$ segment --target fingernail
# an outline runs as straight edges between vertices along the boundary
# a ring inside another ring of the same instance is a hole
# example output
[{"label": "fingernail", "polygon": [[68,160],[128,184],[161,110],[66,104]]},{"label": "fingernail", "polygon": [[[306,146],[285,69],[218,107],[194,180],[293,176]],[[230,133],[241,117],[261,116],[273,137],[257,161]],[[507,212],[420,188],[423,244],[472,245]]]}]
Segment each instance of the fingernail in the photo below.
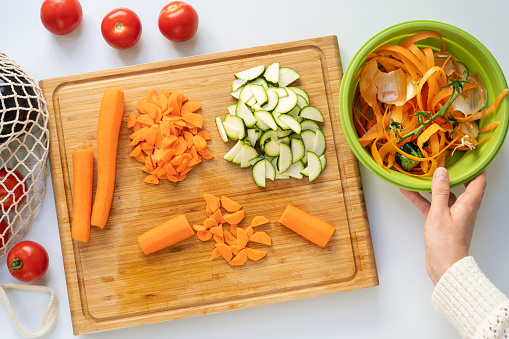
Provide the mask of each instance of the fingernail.
[{"label": "fingernail", "polygon": [[440,167],[436,169],[433,175],[436,180],[447,180],[449,179],[447,170],[443,167]]}]

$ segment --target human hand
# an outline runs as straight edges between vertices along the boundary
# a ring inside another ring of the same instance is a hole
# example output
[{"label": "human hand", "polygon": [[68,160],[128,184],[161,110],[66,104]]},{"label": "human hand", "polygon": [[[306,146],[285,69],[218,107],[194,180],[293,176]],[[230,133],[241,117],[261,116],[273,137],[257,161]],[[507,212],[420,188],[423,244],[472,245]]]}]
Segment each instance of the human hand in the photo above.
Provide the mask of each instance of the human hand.
[{"label": "human hand", "polygon": [[426,254],[426,265],[427,273],[435,286],[444,273],[457,261],[467,256],[474,228],[477,215],[486,186],[486,175],[484,171],[478,176],[466,185],[466,190],[457,199],[450,191],[449,176],[446,168],[440,167],[435,170],[432,181],[431,203],[419,193],[402,189],[401,191],[422,213],[426,219],[424,230],[424,238]]}]

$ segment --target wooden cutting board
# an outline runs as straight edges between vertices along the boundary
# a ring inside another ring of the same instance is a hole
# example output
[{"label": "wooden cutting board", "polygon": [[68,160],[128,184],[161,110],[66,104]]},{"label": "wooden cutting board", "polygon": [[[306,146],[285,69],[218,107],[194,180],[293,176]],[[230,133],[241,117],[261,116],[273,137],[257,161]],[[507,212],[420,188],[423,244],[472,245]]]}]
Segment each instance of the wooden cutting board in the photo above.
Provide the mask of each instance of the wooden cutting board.
[{"label": "wooden cutting board", "polygon": [[[338,97],[342,72],[337,37],[326,37],[164,61],[44,80],[40,84],[49,108],[51,139],[50,156],[51,170],[74,334],[82,334],[231,310],[374,286],[378,281],[358,165],[345,140],[338,116]],[[256,186],[249,170],[225,161],[221,158],[235,143],[221,141],[214,123],[214,116],[227,114],[226,106],[236,101],[229,94],[234,73],[262,64],[267,65],[274,61],[297,70],[302,76],[295,84],[309,92],[311,103],[321,110],[325,118],[323,128],[327,142],[327,166],[315,182],[294,179],[269,182],[265,190]],[[132,149],[126,124],[129,112],[136,112],[136,102],[154,88],[159,92],[170,89],[184,92],[190,99],[201,102],[205,128],[213,136],[208,146],[215,158],[197,165],[183,182],[176,184],[165,181],[159,185],[144,184],[140,163],[128,156]],[[119,138],[116,185],[110,218],[105,229],[92,228],[89,243],[82,243],[71,240],[72,192],[72,150],[88,147],[96,148],[96,130],[101,97],[108,86],[125,91],[125,110]],[[202,223],[206,216],[202,193],[228,196],[242,204],[247,218],[239,227],[247,227],[252,217],[263,214],[273,222],[260,228],[272,237],[273,243],[264,259],[257,262],[249,261],[242,267],[232,267],[221,258],[210,260],[214,242],[202,242],[194,237],[149,256],[142,253],[137,242],[138,235],[184,212],[192,225]],[[337,229],[326,248],[316,246],[278,223],[279,217],[290,203],[333,225]]]}]

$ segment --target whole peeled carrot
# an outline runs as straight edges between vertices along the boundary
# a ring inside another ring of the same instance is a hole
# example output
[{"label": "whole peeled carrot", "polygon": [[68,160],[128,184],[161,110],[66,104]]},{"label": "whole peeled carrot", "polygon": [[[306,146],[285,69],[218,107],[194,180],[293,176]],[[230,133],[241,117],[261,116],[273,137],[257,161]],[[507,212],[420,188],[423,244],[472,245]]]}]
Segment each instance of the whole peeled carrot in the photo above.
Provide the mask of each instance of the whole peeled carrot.
[{"label": "whole peeled carrot", "polygon": [[294,231],[312,242],[323,247],[327,244],[335,230],[333,226],[292,205],[288,205],[280,219],[280,223]]},{"label": "whole peeled carrot", "polygon": [[138,241],[141,248],[145,255],[148,255],[170,246],[188,238],[194,235],[194,231],[187,220],[186,216],[182,214],[142,234],[138,237]]},{"label": "whole peeled carrot", "polygon": [[90,234],[91,213],[92,199],[93,177],[93,164],[94,154],[92,149],[80,149],[72,152],[73,168],[73,214],[71,234],[73,239],[80,241],[87,242]]},{"label": "whole peeled carrot", "polygon": [[96,194],[92,211],[91,224],[99,227],[104,228],[108,219],[111,207],[115,182],[116,160],[120,127],[123,115],[124,107],[124,92],[120,90],[112,88],[107,88],[103,96],[100,108],[98,123],[97,144],[97,185]]}]

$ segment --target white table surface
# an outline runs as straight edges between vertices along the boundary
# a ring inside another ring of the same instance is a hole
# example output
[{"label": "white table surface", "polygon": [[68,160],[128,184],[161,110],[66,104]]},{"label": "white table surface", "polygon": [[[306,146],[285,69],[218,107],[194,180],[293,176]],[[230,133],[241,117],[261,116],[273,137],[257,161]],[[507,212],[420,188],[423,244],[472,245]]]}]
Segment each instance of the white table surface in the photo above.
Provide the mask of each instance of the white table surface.
[{"label": "white table surface", "polygon": [[[399,22],[420,19],[443,21],[462,28],[480,40],[495,56],[505,73],[509,75],[509,30],[507,22],[509,0],[422,1],[414,4],[408,0],[291,1],[265,0],[249,1],[189,0],[199,13],[200,25],[196,36],[188,42],[174,43],[167,41],[158,30],[156,17],[167,0],[108,0],[81,0],[85,18],[77,30],[66,36],[54,36],[44,29],[39,18],[41,0],[2,1],[0,5],[0,50],[15,60],[36,80],[130,65],[329,35],[337,35],[344,70],[354,54],[366,40],[384,28]],[[423,237],[423,217],[400,193],[398,189],[382,181],[361,166],[361,172],[380,284],[376,287],[234,311],[86,335],[83,338],[206,338],[210,339],[223,337],[248,338],[457,338],[457,332],[434,308],[431,302],[432,285],[425,271]],[[471,247],[471,255],[475,256],[485,274],[505,293],[509,295],[509,268],[507,264],[509,229],[506,216],[509,187],[509,145],[507,142],[488,169],[488,184]],[[60,298],[60,313],[55,327],[46,338],[69,338],[73,335],[57,223],[51,177],[48,176],[45,198],[25,237],[38,242],[47,248],[51,261],[48,273],[38,282],[56,290]],[[131,7],[139,16],[143,25],[143,34],[139,44],[130,50],[118,51],[109,47],[101,37],[100,24],[105,13],[117,7]],[[39,293],[9,292],[20,322],[31,332],[39,328],[42,314],[49,297]],[[12,325],[4,308],[0,306],[0,338],[23,338]],[[6,270],[5,257],[0,259],[0,283],[17,282]]]}]

